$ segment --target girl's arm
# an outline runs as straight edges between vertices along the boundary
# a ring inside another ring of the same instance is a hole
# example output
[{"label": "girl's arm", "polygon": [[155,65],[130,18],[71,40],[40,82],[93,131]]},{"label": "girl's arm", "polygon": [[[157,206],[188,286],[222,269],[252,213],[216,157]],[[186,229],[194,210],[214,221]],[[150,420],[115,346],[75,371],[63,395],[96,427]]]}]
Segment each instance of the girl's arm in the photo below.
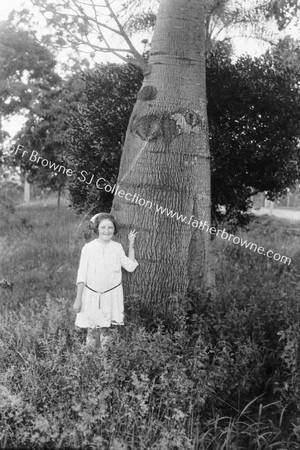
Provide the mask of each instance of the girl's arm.
[{"label": "girl's arm", "polygon": [[82,303],[82,296],[84,285],[84,283],[83,282],[79,282],[77,285],[77,292],[76,299],[73,305],[73,308],[76,313],[79,313],[81,309]]},{"label": "girl's arm", "polygon": [[128,236],[129,242],[129,249],[128,258],[133,261],[135,262],[135,255],[134,244],[137,233],[134,229],[132,232],[131,230]]},{"label": "girl's arm", "polygon": [[81,309],[82,305],[82,295],[87,275],[88,265],[88,255],[87,248],[85,245],[82,249],[81,254],[79,266],[77,274],[77,292],[76,299],[73,305],[73,310],[77,313],[79,313]]},{"label": "girl's arm", "polygon": [[129,249],[129,251],[128,256],[130,260],[135,261],[135,253],[134,246],[133,248],[130,244]]},{"label": "girl's arm", "polygon": [[135,257],[134,242],[137,234],[138,233],[134,230],[129,233],[128,237],[129,241],[129,250],[128,257],[127,257],[121,244],[120,245],[121,266],[126,270],[129,272],[133,272],[136,268],[138,265],[137,260],[136,262]]}]

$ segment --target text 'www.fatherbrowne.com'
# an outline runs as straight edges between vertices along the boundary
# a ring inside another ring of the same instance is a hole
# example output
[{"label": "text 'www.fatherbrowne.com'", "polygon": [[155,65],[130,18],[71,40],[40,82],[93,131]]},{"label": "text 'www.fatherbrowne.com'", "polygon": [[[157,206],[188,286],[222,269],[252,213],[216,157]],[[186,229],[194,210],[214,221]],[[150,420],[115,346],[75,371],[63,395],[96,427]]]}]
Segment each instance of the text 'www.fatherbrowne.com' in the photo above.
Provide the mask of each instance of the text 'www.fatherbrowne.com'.
[{"label": "text 'www.fatherbrowne.com'", "polygon": [[[223,239],[250,250],[256,252],[276,261],[291,265],[291,258],[275,253],[271,250],[265,250],[265,248],[257,245],[232,234],[229,234],[225,229],[221,230],[209,226],[207,222],[202,220],[198,220],[192,215],[189,219],[183,215],[156,204],[155,213],[163,215],[181,222],[204,231],[208,232],[212,235],[220,236]],[[106,180],[102,177],[96,179],[94,174],[89,174],[85,171],[81,171],[78,180],[88,185],[93,185],[98,189],[107,192],[124,199],[129,202],[151,210],[153,209],[153,202],[145,199],[136,193],[123,191],[118,184],[113,186]],[[45,158],[41,157],[37,151],[33,150],[29,157],[29,161],[33,162],[56,172],[64,174],[68,177],[74,176],[73,170],[62,165],[51,161]],[[28,156],[28,152],[24,150],[24,146],[18,145],[16,149],[14,145],[8,152],[16,154],[22,153],[21,157]],[[200,194],[200,198],[210,200],[205,194]]]},{"label": "text 'www.fatherbrowne.com'", "polygon": [[202,220],[198,220],[192,215],[189,219],[185,216],[167,208],[164,208],[161,206],[156,205],[156,213],[164,214],[168,217],[175,219],[193,227],[208,232],[212,235],[220,236],[222,240],[223,239],[250,250],[258,253],[276,261],[286,264],[291,265],[291,258],[285,256],[275,252],[271,250],[267,250],[263,247],[256,244],[234,235],[227,232],[225,229],[221,230],[214,227],[209,226],[207,222]]}]

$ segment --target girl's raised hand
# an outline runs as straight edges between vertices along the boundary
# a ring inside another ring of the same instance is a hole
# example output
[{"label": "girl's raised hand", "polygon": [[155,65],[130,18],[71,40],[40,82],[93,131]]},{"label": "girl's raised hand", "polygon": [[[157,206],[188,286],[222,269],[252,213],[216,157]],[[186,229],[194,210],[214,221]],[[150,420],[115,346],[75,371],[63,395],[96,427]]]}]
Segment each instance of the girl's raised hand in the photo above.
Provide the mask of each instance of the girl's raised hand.
[{"label": "girl's raised hand", "polygon": [[131,246],[132,245],[133,247],[135,240],[135,239],[137,235],[137,231],[135,230],[131,230],[129,234],[128,233],[128,238]]}]

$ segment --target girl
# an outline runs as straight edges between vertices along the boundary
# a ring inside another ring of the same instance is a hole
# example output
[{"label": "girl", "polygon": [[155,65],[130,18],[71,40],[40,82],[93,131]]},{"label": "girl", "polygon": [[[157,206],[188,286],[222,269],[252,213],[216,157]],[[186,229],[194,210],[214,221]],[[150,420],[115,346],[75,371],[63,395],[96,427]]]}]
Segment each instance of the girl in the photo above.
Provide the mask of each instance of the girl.
[{"label": "girl", "polygon": [[121,267],[130,272],[134,271],[138,265],[135,259],[134,243],[137,234],[135,230],[131,231],[128,236],[129,242],[129,253],[127,258],[121,244],[112,240],[113,236],[117,233],[117,225],[115,219],[111,214],[103,213],[98,213],[91,220],[94,225],[94,232],[98,234],[98,238],[84,245],[82,249],[77,278],[77,295],[73,307],[77,314],[76,318],[75,325],[79,327],[88,329],[86,345],[95,345],[99,339],[99,328],[101,345],[103,348],[109,337],[109,331],[112,324],[117,325],[123,325],[124,313],[123,291],[121,281]]}]

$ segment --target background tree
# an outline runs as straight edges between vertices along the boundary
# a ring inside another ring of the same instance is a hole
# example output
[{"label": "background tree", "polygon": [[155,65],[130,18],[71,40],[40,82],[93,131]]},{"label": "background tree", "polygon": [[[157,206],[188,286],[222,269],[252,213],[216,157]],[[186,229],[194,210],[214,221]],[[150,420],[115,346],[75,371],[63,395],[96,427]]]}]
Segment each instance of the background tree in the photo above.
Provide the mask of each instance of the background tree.
[{"label": "background tree", "polygon": [[[16,137],[17,141],[29,151],[35,150],[41,157],[58,165],[62,165],[67,168],[69,167],[69,152],[66,143],[66,137],[70,128],[69,118],[71,114],[78,110],[84,97],[83,88],[82,73],[77,69],[77,74],[74,67],[74,75],[64,80],[61,79],[54,89],[49,90],[40,95],[23,129]],[[59,205],[61,194],[69,179],[64,172],[60,172],[42,167],[40,163],[32,162],[26,157],[22,158],[18,158],[21,168],[27,172],[29,181],[42,188],[48,188],[58,193],[58,205]]]},{"label": "background tree", "polygon": [[271,0],[265,4],[265,8],[264,10],[267,17],[274,16],[277,22],[280,30],[282,29],[291,23],[299,20],[300,4],[299,0]]},{"label": "background tree", "polygon": [[291,37],[292,36],[287,36],[280,40],[276,46],[268,50],[267,54],[271,56],[276,61],[276,65],[284,69],[287,69],[287,74],[295,74],[295,77],[294,81],[296,85],[299,79],[300,63],[300,41]]},{"label": "background tree", "polygon": [[[4,118],[12,117],[15,114],[20,113],[24,116],[30,116],[36,104],[38,96],[42,95],[42,93],[55,87],[59,79],[55,71],[56,62],[54,57],[47,48],[40,43],[37,39],[34,31],[18,28],[19,24],[25,21],[27,25],[30,18],[26,12],[19,19],[16,23],[16,16],[13,12],[8,20],[0,23],[0,121]],[[6,158],[7,164],[15,166],[16,162],[14,158]],[[23,170],[24,187],[25,186],[27,177]],[[3,147],[3,135],[1,143]]]},{"label": "background tree", "polygon": [[236,37],[244,37],[251,38],[259,42],[264,42],[271,45],[276,45],[280,36],[279,32],[285,29],[292,21],[299,20],[298,0],[271,0],[267,1],[263,0],[209,0],[206,4],[206,35],[207,51],[211,50],[215,42],[230,42]]},{"label": "background tree", "polygon": [[15,28],[12,22],[9,20],[0,23],[0,114],[5,117],[21,111],[28,113],[32,107],[35,100],[41,92],[55,86],[59,77],[55,72],[55,68],[56,62],[54,57],[47,48],[38,42],[34,31]]}]

